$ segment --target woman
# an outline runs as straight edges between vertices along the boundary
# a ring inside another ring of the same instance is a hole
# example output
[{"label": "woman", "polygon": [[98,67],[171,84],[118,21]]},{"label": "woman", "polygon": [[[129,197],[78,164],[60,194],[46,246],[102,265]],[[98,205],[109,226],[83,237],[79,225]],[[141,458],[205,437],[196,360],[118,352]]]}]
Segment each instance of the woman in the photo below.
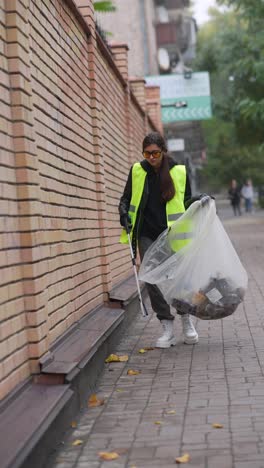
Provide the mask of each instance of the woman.
[{"label": "woman", "polygon": [[[138,243],[139,251],[141,260],[149,247],[165,229],[175,221],[195,199],[191,197],[191,189],[185,166],[178,165],[167,156],[166,144],[162,136],[155,132],[147,135],[143,141],[143,161],[134,164],[130,170],[124,191],[119,204],[120,224],[125,228],[132,231],[132,242],[134,251],[136,252]],[[173,330],[174,317],[170,311],[170,307],[166,302],[157,286],[147,284],[148,291],[152,307],[163,327],[163,333],[156,343],[156,347],[167,348],[177,343]],[[186,314],[181,316],[183,329],[184,343],[193,344],[198,342],[198,335],[192,323],[190,316]],[[127,234],[124,228],[120,239],[121,243],[127,243]]]},{"label": "woman", "polygon": [[251,213],[252,211],[253,201],[254,197],[254,193],[251,179],[247,179],[241,190],[241,194],[245,201],[245,209],[246,213]]},{"label": "woman", "polygon": [[231,184],[228,192],[230,201],[233,209],[234,215],[241,215],[240,204],[240,190],[235,179],[234,178],[231,182]]}]

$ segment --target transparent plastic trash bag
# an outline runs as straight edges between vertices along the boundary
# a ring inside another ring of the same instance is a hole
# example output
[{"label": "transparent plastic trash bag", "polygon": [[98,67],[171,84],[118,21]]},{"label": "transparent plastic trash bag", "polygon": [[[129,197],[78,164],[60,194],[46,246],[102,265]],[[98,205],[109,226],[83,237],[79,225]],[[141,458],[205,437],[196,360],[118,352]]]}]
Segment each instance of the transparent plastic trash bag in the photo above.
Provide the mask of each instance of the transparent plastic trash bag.
[{"label": "transparent plastic trash bag", "polygon": [[210,320],[223,318],[232,314],[243,300],[246,290],[248,281],[247,274],[225,230],[216,213],[215,201],[211,199],[204,207],[200,201],[194,202],[189,208],[171,227],[164,231],[145,253],[139,272],[139,277],[142,281],[157,285],[168,304],[176,308],[179,314],[188,313],[201,319]]}]

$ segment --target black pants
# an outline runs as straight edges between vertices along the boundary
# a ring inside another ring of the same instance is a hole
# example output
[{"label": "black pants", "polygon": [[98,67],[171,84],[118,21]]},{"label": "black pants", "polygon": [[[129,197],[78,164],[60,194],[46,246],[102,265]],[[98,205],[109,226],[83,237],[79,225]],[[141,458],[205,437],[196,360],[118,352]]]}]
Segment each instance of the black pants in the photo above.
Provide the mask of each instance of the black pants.
[{"label": "black pants", "polygon": [[232,203],[232,206],[235,217],[238,213],[238,215],[241,215],[240,204],[241,203]]},{"label": "black pants", "polygon": [[[170,312],[170,307],[165,300],[161,292],[157,286],[152,284],[146,283],[147,288],[151,303],[152,308],[157,315],[158,320],[174,320],[174,316]],[[139,250],[141,262],[147,250],[153,242],[152,240],[146,237],[141,237],[138,242]]]}]

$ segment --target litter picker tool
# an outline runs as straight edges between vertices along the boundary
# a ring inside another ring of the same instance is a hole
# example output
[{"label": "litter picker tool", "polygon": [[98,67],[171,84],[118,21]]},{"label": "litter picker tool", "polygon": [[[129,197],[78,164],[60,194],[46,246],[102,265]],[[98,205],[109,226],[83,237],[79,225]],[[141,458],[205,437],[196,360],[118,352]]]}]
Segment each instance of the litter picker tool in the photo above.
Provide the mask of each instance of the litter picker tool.
[{"label": "litter picker tool", "polygon": [[128,238],[129,245],[130,249],[132,263],[134,271],[135,278],[138,292],[138,296],[141,310],[143,317],[144,317],[148,316],[148,312],[142,298],[139,282],[138,277],[136,265],[136,259],[134,255],[131,239],[129,229],[127,224],[126,227],[125,227]]}]

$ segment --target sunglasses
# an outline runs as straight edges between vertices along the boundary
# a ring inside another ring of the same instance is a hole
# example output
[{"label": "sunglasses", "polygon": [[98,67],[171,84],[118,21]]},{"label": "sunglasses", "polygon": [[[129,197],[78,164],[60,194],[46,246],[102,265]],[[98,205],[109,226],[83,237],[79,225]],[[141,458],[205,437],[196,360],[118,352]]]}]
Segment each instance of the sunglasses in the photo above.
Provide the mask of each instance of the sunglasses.
[{"label": "sunglasses", "polygon": [[152,155],[153,157],[153,158],[157,159],[161,156],[162,152],[161,150],[156,150],[152,151],[143,151],[143,153],[142,153],[144,158],[147,159],[149,159]]}]

